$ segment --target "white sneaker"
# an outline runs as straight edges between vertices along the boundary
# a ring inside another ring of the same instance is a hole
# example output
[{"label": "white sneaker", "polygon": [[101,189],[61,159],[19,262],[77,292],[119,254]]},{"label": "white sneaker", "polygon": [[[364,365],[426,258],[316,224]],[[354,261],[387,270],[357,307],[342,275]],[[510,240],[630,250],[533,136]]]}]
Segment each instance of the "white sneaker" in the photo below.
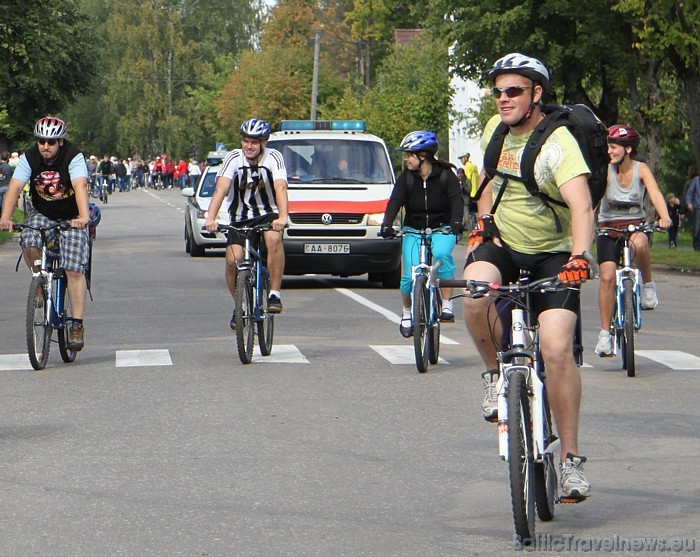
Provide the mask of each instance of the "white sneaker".
[{"label": "white sneaker", "polygon": [[570,453],[567,453],[565,461],[559,463],[560,477],[560,502],[565,503],[578,503],[583,501],[590,496],[591,487],[583,472],[583,465],[586,461],[586,457],[582,456],[576,456]]},{"label": "white sneaker", "polygon": [[602,357],[607,357],[612,356],[613,351],[612,342],[612,336],[610,332],[605,330],[601,330],[599,334],[599,338],[595,348],[595,353]]},{"label": "white sneaker", "polygon": [[497,384],[499,377],[498,369],[494,369],[485,372],[482,374],[484,389],[484,397],[482,405],[483,415],[485,420],[491,422],[496,422],[498,418],[498,409]]},{"label": "white sneaker", "polygon": [[644,284],[642,288],[642,297],[641,306],[643,310],[653,310],[658,304],[658,298],[655,287],[655,284],[652,280],[651,282]]}]

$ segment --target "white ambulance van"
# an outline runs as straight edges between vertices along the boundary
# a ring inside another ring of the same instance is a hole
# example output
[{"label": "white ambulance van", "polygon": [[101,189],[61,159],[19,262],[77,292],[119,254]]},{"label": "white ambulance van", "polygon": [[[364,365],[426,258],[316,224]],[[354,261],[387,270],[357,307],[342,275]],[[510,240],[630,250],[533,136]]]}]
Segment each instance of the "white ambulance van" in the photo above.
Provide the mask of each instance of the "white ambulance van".
[{"label": "white ambulance van", "polygon": [[399,240],[385,240],[378,236],[384,213],[395,179],[387,147],[379,137],[366,133],[364,121],[293,121],[289,120],[281,122],[280,131],[271,134],[268,146],[281,152],[284,158],[288,175],[289,227],[285,230],[284,245],[286,261],[284,274],[293,275],[312,273],[334,275],[344,277],[368,273],[369,280],[380,282],[387,288],[398,288],[401,272],[401,245]]}]

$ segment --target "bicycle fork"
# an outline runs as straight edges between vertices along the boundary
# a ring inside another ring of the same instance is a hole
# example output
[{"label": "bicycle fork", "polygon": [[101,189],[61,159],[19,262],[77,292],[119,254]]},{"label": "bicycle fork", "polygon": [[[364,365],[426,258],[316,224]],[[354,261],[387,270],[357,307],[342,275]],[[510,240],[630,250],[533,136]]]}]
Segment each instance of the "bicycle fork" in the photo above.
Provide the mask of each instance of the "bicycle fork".
[{"label": "bicycle fork", "polygon": [[[532,343],[531,334],[526,325],[523,309],[513,308],[511,312],[512,316],[511,336],[512,342],[512,348],[501,355],[502,362],[499,367],[499,378],[497,384],[499,454],[504,461],[509,461],[508,438],[509,426],[521,427],[521,424],[508,424],[508,407],[507,396],[510,377],[515,373],[522,373],[525,377],[528,390],[528,402],[530,406],[531,423],[526,425],[531,427],[533,444],[533,454],[528,456],[536,461],[541,461],[546,453],[553,453],[557,442],[552,443],[545,436],[545,424],[544,419],[546,410],[544,405],[545,387],[541,377],[541,363],[531,351],[527,349]],[[513,362],[516,358],[522,361]]]}]

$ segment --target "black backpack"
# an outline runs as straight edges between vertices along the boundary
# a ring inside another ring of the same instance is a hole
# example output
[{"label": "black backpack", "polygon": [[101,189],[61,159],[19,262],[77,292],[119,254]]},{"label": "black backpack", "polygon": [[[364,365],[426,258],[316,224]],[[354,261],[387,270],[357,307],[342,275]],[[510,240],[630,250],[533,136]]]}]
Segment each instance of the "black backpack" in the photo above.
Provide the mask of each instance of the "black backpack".
[{"label": "black backpack", "polygon": [[[565,203],[551,197],[540,191],[536,183],[534,173],[534,162],[545,142],[554,130],[565,125],[577,141],[590,172],[588,183],[593,209],[597,206],[604,194],[606,187],[609,160],[607,152],[607,129],[589,107],[581,104],[571,105],[543,105],[542,110],[545,117],[533,131],[520,161],[520,169],[521,177],[506,174],[496,170],[505,137],[509,131],[509,127],[501,121],[497,127],[487,147],[484,159],[485,178],[476,195],[477,200],[488,182],[497,174],[523,182],[530,193],[539,198],[553,213],[558,233],[561,232],[561,224],[552,204],[567,207]],[[492,210],[493,214],[505,189],[505,183],[495,201]]]}]

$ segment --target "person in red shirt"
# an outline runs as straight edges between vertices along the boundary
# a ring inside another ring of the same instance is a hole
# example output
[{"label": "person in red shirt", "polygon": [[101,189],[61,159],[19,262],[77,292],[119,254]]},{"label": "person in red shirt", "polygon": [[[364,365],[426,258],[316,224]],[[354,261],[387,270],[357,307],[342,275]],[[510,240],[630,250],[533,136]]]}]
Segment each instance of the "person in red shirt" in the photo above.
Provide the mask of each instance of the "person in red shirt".
[{"label": "person in red shirt", "polygon": [[188,174],[188,163],[184,159],[180,159],[176,167],[175,171],[177,176],[178,182],[180,189],[184,189],[189,181]]}]

